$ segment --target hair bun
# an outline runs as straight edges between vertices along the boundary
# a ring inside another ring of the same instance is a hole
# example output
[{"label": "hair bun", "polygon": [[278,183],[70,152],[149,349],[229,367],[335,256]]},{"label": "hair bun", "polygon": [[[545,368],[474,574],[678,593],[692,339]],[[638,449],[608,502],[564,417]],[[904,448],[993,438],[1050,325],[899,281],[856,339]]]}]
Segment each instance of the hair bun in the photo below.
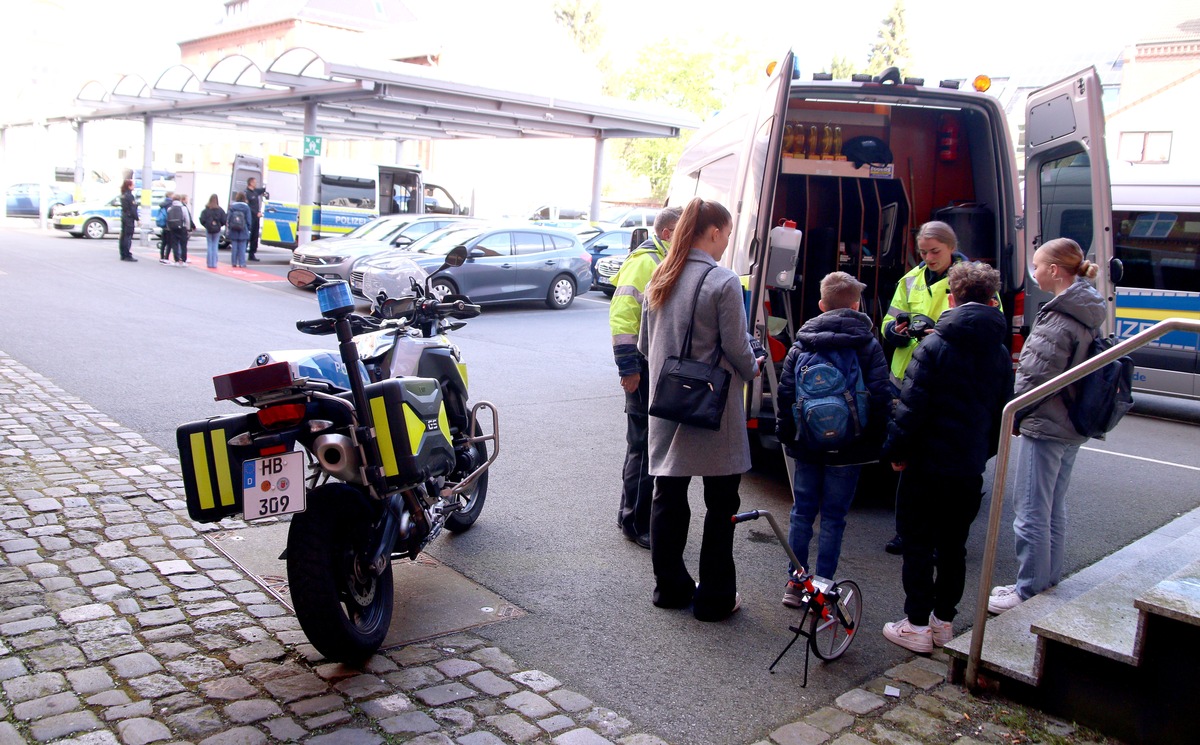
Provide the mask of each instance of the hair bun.
[{"label": "hair bun", "polygon": [[1094,278],[1098,273],[1099,267],[1094,263],[1085,259],[1081,261],[1076,270],[1076,275],[1081,277],[1090,278],[1088,279]]}]

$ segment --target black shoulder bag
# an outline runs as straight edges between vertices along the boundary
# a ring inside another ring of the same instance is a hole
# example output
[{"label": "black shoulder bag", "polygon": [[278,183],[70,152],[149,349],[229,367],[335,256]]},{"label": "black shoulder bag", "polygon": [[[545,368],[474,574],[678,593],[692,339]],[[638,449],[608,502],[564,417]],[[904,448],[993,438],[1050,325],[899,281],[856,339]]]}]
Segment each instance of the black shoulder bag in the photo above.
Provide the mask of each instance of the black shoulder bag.
[{"label": "black shoulder bag", "polygon": [[730,372],[718,365],[722,353],[719,336],[715,352],[710,362],[690,359],[695,314],[701,287],[707,275],[716,266],[710,266],[701,277],[696,287],[689,324],[679,356],[669,356],[660,372],[649,409],[649,415],[687,425],[715,431],[719,431],[730,385]]}]

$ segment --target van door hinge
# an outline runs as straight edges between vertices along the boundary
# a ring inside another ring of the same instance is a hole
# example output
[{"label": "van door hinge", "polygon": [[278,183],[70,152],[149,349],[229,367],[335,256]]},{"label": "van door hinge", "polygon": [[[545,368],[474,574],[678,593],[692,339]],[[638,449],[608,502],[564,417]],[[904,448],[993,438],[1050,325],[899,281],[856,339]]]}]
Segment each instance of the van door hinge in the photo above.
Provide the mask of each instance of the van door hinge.
[{"label": "van door hinge", "polygon": [[1024,215],[1016,216],[1015,222],[1015,226],[1017,230],[1024,230],[1026,226],[1026,221]]}]

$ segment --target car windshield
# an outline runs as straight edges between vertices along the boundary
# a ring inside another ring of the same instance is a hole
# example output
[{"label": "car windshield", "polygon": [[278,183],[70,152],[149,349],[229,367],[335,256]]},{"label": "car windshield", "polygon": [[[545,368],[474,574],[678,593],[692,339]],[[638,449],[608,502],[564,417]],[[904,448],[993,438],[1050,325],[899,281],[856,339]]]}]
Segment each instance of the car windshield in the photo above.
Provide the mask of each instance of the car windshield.
[{"label": "car windshield", "polygon": [[614,206],[602,210],[600,214],[600,222],[617,223],[621,222],[625,215],[630,212],[629,206]]},{"label": "car windshield", "polygon": [[415,251],[430,255],[444,256],[456,246],[464,245],[486,231],[488,229],[476,227],[449,228],[433,233],[420,241],[414,243],[410,248]]},{"label": "car windshield", "polygon": [[402,226],[402,221],[391,219],[376,219],[359,226],[346,235],[347,238],[354,238],[358,239],[370,237],[377,239],[383,239],[387,233]]}]

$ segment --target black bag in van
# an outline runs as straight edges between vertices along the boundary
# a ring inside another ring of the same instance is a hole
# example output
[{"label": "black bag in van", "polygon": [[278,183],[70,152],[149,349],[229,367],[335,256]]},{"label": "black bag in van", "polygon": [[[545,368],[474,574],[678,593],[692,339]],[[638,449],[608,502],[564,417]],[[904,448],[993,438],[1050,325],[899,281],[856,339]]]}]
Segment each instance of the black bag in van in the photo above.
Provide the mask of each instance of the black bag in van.
[{"label": "black bag in van", "polygon": [[971,202],[955,202],[934,212],[933,219],[947,223],[953,229],[958,242],[958,250],[972,261],[996,256],[996,226],[994,213],[984,204]]}]

